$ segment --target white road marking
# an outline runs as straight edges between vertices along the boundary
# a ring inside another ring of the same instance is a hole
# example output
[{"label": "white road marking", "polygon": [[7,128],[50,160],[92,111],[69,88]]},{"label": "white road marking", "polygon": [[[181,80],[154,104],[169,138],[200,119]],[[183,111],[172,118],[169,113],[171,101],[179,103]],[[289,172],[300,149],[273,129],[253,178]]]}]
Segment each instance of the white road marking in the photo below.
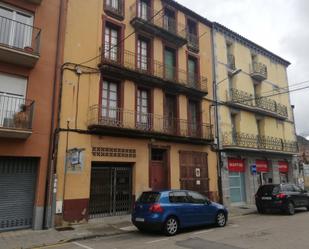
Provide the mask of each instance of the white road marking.
[{"label": "white road marking", "polygon": [[150,244],[159,242],[168,240],[168,238],[163,238],[165,239],[161,239],[150,241],[144,243],[149,244]]},{"label": "white road marking", "polygon": [[87,249],[94,249],[90,247],[79,243],[77,242],[72,242],[72,244],[74,244],[80,247]]},{"label": "white road marking", "polygon": [[192,233],[196,235],[197,234],[209,233],[210,232],[215,231],[215,229],[209,229],[207,230],[203,230],[198,232]]},{"label": "white road marking", "polygon": [[119,228],[122,230],[125,231],[135,231],[136,230],[135,226],[128,226],[126,227]]}]

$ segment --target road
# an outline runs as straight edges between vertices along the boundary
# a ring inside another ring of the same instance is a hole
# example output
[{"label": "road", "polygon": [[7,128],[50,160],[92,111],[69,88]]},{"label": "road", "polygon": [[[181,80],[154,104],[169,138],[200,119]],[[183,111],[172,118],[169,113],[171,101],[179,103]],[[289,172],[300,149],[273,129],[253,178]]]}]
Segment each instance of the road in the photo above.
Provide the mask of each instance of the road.
[{"label": "road", "polygon": [[262,215],[254,214],[231,219],[225,228],[205,227],[188,230],[182,232],[176,236],[172,237],[167,237],[160,234],[145,234],[134,230],[128,233],[120,235],[73,242],[45,248],[64,249],[140,249],[144,248],[151,249],[157,248],[162,249],[186,248],[193,249],[291,249],[309,249],[309,212],[305,211],[298,211],[294,216],[290,216],[279,214],[272,214]]}]

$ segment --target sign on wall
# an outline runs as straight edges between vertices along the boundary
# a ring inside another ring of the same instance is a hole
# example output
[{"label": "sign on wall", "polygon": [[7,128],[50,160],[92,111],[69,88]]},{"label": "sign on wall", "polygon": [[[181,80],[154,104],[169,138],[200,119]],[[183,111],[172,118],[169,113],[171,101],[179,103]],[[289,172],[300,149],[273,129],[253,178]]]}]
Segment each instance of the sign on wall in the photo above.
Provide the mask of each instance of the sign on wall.
[{"label": "sign on wall", "polygon": [[284,161],[280,161],[278,162],[279,172],[282,173],[287,173],[288,171],[288,163]]},{"label": "sign on wall", "polygon": [[265,160],[256,160],[256,168],[257,172],[268,172],[268,162]]},{"label": "sign on wall", "polygon": [[245,172],[245,165],[244,160],[240,159],[236,159],[230,158],[228,160],[228,170],[231,172]]},{"label": "sign on wall", "polygon": [[84,165],[84,151],[85,149],[74,148],[69,150],[68,149],[66,161],[67,172],[74,173],[78,173],[83,171]]}]

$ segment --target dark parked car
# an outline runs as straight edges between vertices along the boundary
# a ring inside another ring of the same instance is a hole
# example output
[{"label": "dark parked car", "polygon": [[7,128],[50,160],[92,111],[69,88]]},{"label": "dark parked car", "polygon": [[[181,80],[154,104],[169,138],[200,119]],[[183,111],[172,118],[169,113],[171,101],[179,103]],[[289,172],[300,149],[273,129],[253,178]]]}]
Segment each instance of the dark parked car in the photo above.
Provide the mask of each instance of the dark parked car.
[{"label": "dark parked car", "polygon": [[220,227],[225,226],[228,218],[228,210],[223,206],[214,202],[209,201],[206,197],[196,192],[183,190],[171,190],[169,191],[157,191],[143,192],[136,202],[134,208],[132,215],[132,223],[140,230],[155,230],[162,231],[169,236],[175,235],[181,228],[210,224],[215,224]]},{"label": "dark parked car", "polygon": [[304,207],[309,211],[309,195],[306,190],[304,190],[293,184],[269,184],[260,186],[255,196],[256,206],[259,213],[265,213],[267,210],[272,209],[284,211],[288,214],[293,215],[295,212],[295,208]]}]

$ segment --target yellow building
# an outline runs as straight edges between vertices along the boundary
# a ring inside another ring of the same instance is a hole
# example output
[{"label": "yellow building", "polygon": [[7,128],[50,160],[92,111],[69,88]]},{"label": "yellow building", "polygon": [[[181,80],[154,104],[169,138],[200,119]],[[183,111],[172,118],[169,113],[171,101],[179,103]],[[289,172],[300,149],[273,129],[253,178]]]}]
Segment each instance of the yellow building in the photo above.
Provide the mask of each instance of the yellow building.
[{"label": "yellow building", "polygon": [[214,22],[213,29],[215,76],[215,82],[214,87],[217,94],[218,106],[218,119],[221,166],[221,174],[224,204],[233,205],[254,204],[254,195],[259,185],[267,183],[293,182],[293,171],[294,167],[293,156],[297,151],[293,111],[290,103],[289,94],[284,93],[288,90],[287,68],[290,63],[283,59],[219,24]]},{"label": "yellow building", "polygon": [[91,218],[122,214],[130,212],[133,200],[143,191],[153,189],[182,188],[195,190],[204,193],[214,200],[218,199],[216,152],[212,151],[213,135],[210,113],[212,113],[211,102],[207,99],[212,99],[212,72],[213,74],[211,23],[184,7],[171,0],[88,0],[68,0],[63,60],[65,63],[62,69],[59,130],[57,138],[58,144],[56,152],[56,172],[57,180],[56,213],[59,221],[78,222]]}]

